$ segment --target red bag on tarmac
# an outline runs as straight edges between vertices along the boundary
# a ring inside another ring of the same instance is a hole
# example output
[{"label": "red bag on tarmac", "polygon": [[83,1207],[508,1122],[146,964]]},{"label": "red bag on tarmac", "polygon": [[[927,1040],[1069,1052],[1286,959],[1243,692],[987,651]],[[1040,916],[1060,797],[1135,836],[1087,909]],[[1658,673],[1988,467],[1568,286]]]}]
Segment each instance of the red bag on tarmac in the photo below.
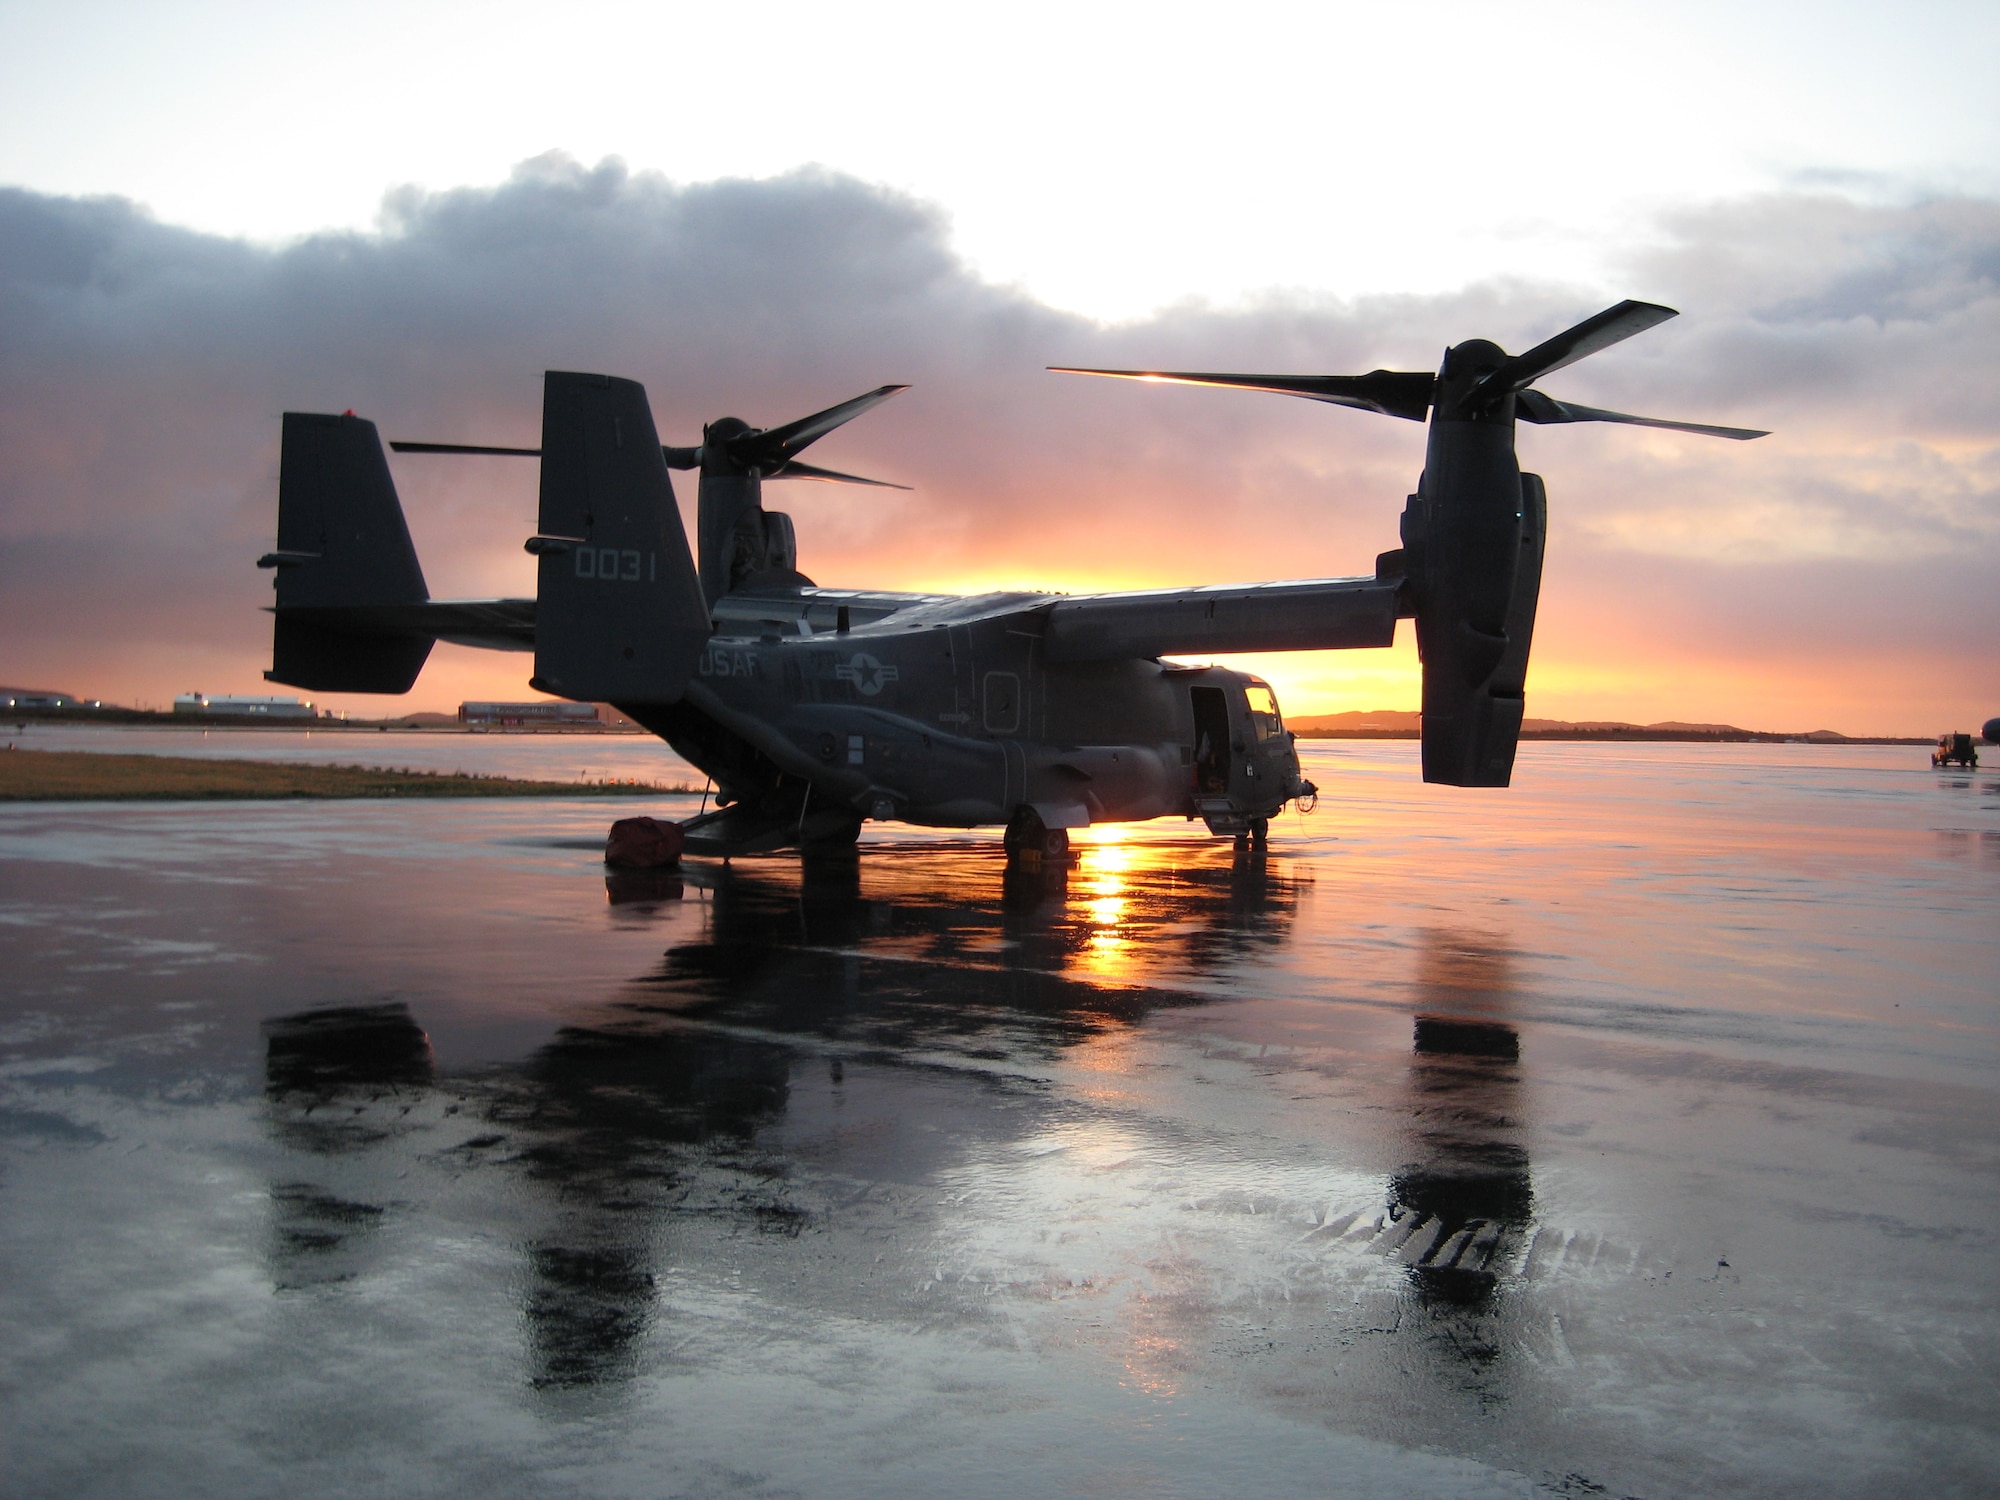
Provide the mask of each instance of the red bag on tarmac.
[{"label": "red bag on tarmac", "polygon": [[642,816],[617,820],[611,826],[606,844],[605,863],[616,868],[631,869],[648,869],[678,865],[684,845],[684,833],[678,824]]}]

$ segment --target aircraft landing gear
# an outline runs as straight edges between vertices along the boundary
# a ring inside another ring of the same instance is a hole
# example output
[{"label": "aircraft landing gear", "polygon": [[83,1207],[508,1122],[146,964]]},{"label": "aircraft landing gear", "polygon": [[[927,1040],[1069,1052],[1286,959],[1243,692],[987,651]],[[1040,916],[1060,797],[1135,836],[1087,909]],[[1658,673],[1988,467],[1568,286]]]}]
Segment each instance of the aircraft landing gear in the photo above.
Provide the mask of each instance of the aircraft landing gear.
[{"label": "aircraft landing gear", "polygon": [[1022,805],[1008,824],[1003,840],[1003,845],[1010,861],[1024,861],[1057,863],[1066,862],[1069,856],[1069,838],[1065,829],[1049,829],[1032,806]]},{"label": "aircraft landing gear", "polygon": [[809,857],[840,856],[855,856],[863,819],[846,809],[831,809],[825,812],[813,814],[801,820],[800,847],[802,854]]},{"label": "aircraft landing gear", "polygon": [[1252,850],[1263,851],[1267,847],[1269,827],[1268,817],[1258,816],[1249,819],[1247,829],[1235,836],[1234,847],[1239,852]]}]

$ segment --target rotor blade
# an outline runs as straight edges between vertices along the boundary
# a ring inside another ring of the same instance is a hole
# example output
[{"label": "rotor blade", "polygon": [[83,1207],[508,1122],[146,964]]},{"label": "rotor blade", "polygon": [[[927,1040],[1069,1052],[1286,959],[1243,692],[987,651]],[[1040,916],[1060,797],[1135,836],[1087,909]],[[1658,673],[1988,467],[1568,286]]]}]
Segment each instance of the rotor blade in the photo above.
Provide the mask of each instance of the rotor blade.
[{"label": "rotor blade", "polygon": [[1607,309],[1519,355],[1509,358],[1479,383],[1479,390],[1496,395],[1525,388],[1537,379],[1678,315],[1676,309],[1628,299]]},{"label": "rotor blade", "polygon": [[702,460],[702,448],[698,445],[687,447],[675,447],[663,445],[662,452],[667,467],[671,469],[686,470],[699,468]]},{"label": "rotor blade", "polygon": [[1250,375],[1063,367],[1047,367],[1050,371],[1168,383],[1247,389],[1292,395],[1418,421],[1425,421],[1435,389],[1435,375],[1423,372],[1398,372],[1379,369],[1361,376]]},{"label": "rotor blade", "polygon": [[394,451],[400,453],[416,453],[513,456],[541,456],[542,449],[536,448],[393,441],[388,446]]},{"label": "rotor blade", "polygon": [[888,488],[909,491],[911,486],[876,480],[810,465],[797,460],[790,460],[776,469],[762,474],[763,480],[786,479],[800,479]]},{"label": "rotor blade", "polygon": [[1516,396],[1516,413],[1520,420],[1538,424],[1558,424],[1582,422],[1607,422],[1671,430],[1738,440],[1749,440],[1768,435],[1766,431],[1643,417],[1559,401],[1539,391],[1523,391]]},{"label": "rotor blade", "polygon": [[747,467],[754,466],[768,470],[788,460],[821,437],[898,393],[909,388],[905,385],[887,385],[812,415],[775,428],[746,433],[729,442],[732,457]]}]

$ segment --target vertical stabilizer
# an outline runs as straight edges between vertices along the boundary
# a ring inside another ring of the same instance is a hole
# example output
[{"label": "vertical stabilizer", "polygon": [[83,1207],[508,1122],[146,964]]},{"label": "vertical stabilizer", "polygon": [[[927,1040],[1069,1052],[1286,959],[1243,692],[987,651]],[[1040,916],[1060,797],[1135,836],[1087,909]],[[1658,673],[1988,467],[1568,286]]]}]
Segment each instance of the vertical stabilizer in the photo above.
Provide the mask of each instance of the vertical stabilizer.
[{"label": "vertical stabilizer", "polygon": [[601,375],[551,371],[546,374],[538,535],[529,545],[539,556],[534,687],[582,702],[671,703],[679,700],[709,636],[708,613],[644,390],[637,382]]},{"label": "vertical stabilizer", "polygon": [[402,693],[412,686],[434,644],[428,635],[368,627],[368,608],[425,603],[428,591],[374,424],[358,417],[288,412],[283,415],[277,550],[260,563],[276,570],[276,619],[270,680],[315,691]]},{"label": "vertical stabilizer", "polygon": [[278,540],[277,608],[423,603],[428,591],[374,423],[357,417],[288,412],[283,415]]}]

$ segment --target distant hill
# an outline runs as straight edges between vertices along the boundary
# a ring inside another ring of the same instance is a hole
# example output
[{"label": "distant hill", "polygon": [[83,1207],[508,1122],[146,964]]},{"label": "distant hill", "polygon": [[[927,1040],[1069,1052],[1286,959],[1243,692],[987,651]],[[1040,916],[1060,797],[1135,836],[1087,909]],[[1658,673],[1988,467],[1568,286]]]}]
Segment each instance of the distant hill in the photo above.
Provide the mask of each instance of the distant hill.
[{"label": "distant hill", "polygon": [[1290,729],[1302,737],[1417,737],[1420,731],[1420,714],[1414,711],[1382,711],[1348,712],[1330,715],[1290,718],[1285,721]]},{"label": "distant hill", "polygon": [[[1755,731],[1727,724],[1668,721],[1644,725],[1618,721],[1569,721],[1531,718],[1523,719],[1523,739],[1749,743],[1804,742],[1826,744],[1857,743],[1930,744],[1925,737],[1850,737],[1828,729],[1800,732]],[[1417,711],[1373,710],[1288,719],[1288,725],[1300,738],[1348,738],[1417,739],[1421,731],[1421,716]]]}]

